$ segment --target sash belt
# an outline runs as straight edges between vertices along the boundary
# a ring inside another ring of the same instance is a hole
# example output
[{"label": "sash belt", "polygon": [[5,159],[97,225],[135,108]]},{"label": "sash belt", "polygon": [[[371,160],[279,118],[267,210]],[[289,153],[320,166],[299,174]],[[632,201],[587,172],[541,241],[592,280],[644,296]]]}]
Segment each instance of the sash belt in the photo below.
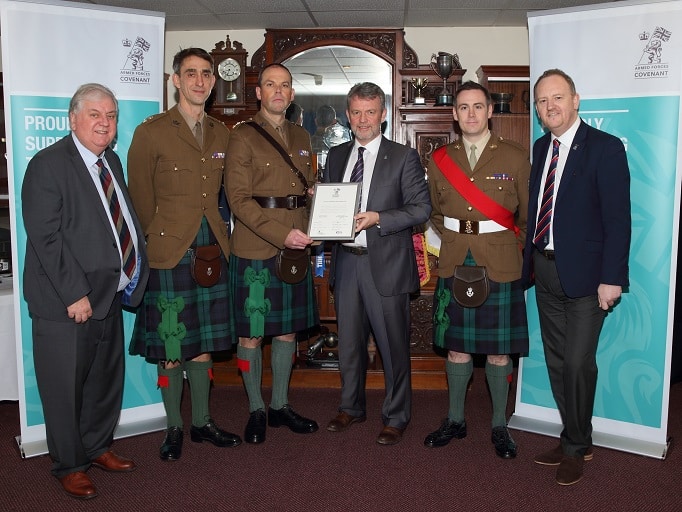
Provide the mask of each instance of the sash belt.
[{"label": "sash belt", "polygon": [[482,234],[508,230],[507,228],[492,220],[481,221],[467,220],[461,220],[448,217],[444,217],[444,227],[449,230],[464,234]]}]

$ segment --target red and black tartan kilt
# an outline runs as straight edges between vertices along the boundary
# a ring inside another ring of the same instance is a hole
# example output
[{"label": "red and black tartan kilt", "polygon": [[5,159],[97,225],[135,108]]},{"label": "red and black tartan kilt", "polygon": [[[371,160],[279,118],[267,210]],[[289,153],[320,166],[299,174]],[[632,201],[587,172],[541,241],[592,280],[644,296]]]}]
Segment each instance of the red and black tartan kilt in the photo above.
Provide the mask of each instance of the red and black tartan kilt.
[{"label": "red and black tartan kilt", "polygon": [[[233,313],[236,335],[240,337],[267,336],[274,336],[291,333],[303,333],[319,325],[319,315],[313,285],[312,270],[309,266],[306,277],[302,282],[294,285],[287,284],[276,278],[275,257],[264,260],[255,260],[240,258],[232,254],[229,260],[229,290],[232,297]],[[263,334],[252,332],[250,319],[247,315],[245,306],[250,296],[250,285],[245,283],[244,275],[249,267],[259,275],[265,268],[269,274],[269,283],[265,289],[264,296],[269,302],[264,320],[264,330]]]}]

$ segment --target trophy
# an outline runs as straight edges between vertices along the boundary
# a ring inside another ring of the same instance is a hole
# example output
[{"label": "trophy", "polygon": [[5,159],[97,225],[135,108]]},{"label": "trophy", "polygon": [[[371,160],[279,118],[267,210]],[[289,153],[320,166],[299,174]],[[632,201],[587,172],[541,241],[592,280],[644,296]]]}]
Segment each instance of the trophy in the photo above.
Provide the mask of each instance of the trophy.
[{"label": "trophy", "polygon": [[453,69],[460,69],[461,67],[457,54],[449,54],[445,52],[438,52],[438,55],[434,54],[432,55],[430,64],[431,68],[443,81],[443,89],[437,97],[435,106],[449,106],[453,105],[453,97],[449,92],[447,86],[447,80],[452,73]]},{"label": "trophy", "polygon": [[411,84],[414,88],[416,92],[416,95],[413,102],[416,105],[425,105],[425,99],[422,95],[422,91],[425,89],[428,84],[428,78],[412,78]]}]

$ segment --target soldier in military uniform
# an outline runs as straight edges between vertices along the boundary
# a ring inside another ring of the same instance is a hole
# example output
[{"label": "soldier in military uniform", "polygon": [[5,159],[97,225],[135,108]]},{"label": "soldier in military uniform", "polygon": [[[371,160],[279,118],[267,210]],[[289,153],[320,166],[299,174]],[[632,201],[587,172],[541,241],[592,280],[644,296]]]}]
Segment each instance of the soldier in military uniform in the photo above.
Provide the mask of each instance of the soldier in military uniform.
[{"label": "soldier in military uniform", "polygon": [[[446,369],[449,393],[449,412],[439,429],[429,434],[423,443],[429,447],[445,446],[453,438],[463,439],[467,434],[464,410],[466,390],[473,371],[472,353],[487,354],[485,372],[492,398],[493,410],[491,439],[497,455],[503,458],[516,457],[517,448],[506,427],[506,408],[509,385],[513,368],[509,354],[528,352],[528,337],[525,303],[521,281],[522,249],[525,239],[530,165],[527,151],[518,144],[491,133],[487,127],[493,108],[489,91],[479,84],[468,81],[457,90],[453,115],[463,133],[460,140],[435,151],[428,165],[429,186],[433,208],[430,220],[441,235],[437,289],[434,298],[434,345],[448,350]],[[485,266],[490,282],[490,292],[484,303],[477,307],[464,307],[454,300],[452,290],[455,266]]]},{"label": "soldier in military uniform", "polygon": [[[319,324],[319,319],[313,288],[309,256],[305,263],[306,277],[298,284],[288,284],[276,276],[276,254],[283,248],[307,250],[313,240],[307,235],[309,188],[315,180],[311,165],[311,140],[305,129],[286,120],[285,113],[294,96],[290,71],[280,64],[272,64],[262,68],[255,93],[261,102],[261,108],[252,121],[238,125],[231,133],[227,154],[227,195],[234,219],[229,270],[238,345],[237,355],[249,401],[250,416],[244,434],[247,443],[260,443],[265,440],[266,428],[265,406],[261,393],[262,363],[262,342],[264,337],[271,337],[272,396],[266,423],[272,427],[286,426],[296,433],[312,433],[318,429],[317,423],[296,413],[288,403],[288,389],[293,360],[296,353],[296,334]],[[303,177],[298,176],[275,146],[284,150]],[[259,127],[271,137],[271,142],[259,131]]]},{"label": "soldier in military uniform", "polygon": [[[240,437],[220,429],[211,418],[209,411],[209,392],[212,375],[212,352],[231,348],[235,339],[227,281],[227,258],[230,252],[227,228],[218,207],[224,177],[229,131],[222,123],[204,114],[204,104],[215,84],[212,56],[201,48],[187,48],[174,56],[172,81],[179,92],[179,103],[168,111],[149,118],[136,129],[128,154],[129,190],[146,236],[151,275],[143,306],[138,310],[130,351],[158,364],[158,381],[167,417],[167,432],[159,453],[162,460],[177,460],[181,456],[183,425],[180,410],[184,371],[189,382],[192,406],[191,440],[197,442],[208,441],[222,448],[241,444]],[[191,277],[191,260],[195,247],[218,244],[222,252],[220,259],[222,268],[218,283],[210,287],[199,286]]]}]

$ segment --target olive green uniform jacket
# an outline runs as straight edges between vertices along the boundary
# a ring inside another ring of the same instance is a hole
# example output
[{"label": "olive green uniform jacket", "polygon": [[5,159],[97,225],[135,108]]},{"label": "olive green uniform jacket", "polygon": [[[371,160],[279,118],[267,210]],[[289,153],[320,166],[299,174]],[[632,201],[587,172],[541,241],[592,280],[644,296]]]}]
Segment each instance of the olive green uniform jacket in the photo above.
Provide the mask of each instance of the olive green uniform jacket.
[{"label": "olive green uniform jacket", "polygon": [[510,282],[521,278],[522,266],[522,247],[525,242],[528,205],[528,194],[530,167],[528,152],[519,144],[491,133],[489,142],[481,153],[474,170],[471,170],[463,143],[459,141],[446,146],[447,154],[469,177],[477,187],[496,202],[515,214],[515,223],[520,232],[518,237],[510,230],[479,234],[462,234],[444,228],[444,216],[462,220],[484,221],[489,219],[461,196],[445,177],[432,160],[428,163],[428,175],[432,206],[431,220],[441,237],[441,246],[438,265],[440,278],[452,277],[455,265],[462,265],[469,250],[477,264],[486,266],[491,280],[498,282]]},{"label": "olive green uniform jacket", "polygon": [[169,269],[176,266],[194,241],[204,216],[227,258],[230,250],[227,227],[218,210],[219,196],[225,173],[225,157],[230,132],[223,123],[207,115],[203,123],[203,148],[200,148],[191,130],[176,106],[166,112],[150,117],[136,128],[128,154],[127,168],[130,194],[145,234],[150,267],[158,269]]},{"label": "olive green uniform jacket", "polygon": [[[308,223],[308,208],[287,209],[283,208],[262,208],[252,197],[281,197],[306,194],[303,185],[277,150],[254,128],[245,124],[238,124],[231,133],[227,154],[227,183],[226,188],[229,206],[234,216],[234,229],[230,240],[232,253],[241,258],[259,260],[264,260],[275,256],[278,250],[284,248],[284,241],[293,227],[307,233]],[[260,112],[252,119],[264,128],[277,141],[279,141],[311,186],[315,183],[311,162],[311,145],[308,131],[287,121],[284,126],[287,133],[288,147],[268,120]]]}]

